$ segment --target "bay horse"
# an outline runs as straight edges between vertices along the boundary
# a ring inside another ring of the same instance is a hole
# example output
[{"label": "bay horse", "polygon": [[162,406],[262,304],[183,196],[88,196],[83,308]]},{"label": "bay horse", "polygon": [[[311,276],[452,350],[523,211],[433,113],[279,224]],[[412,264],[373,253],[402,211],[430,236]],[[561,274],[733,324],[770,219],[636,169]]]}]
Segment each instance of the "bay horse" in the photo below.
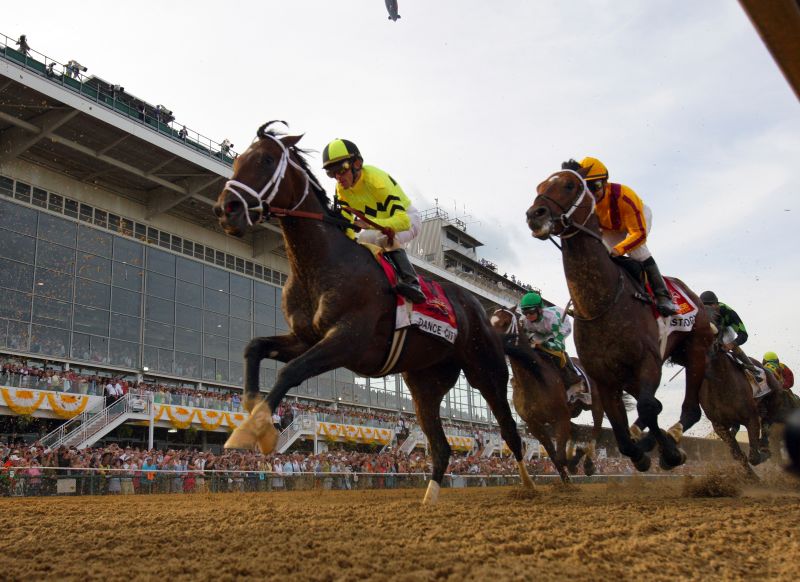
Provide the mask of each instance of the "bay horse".
[{"label": "bay horse", "polygon": [[[660,446],[660,465],[668,470],[685,462],[686,455],[678,446],[682,434],[700,419],[699,393],[713,336],[707,314],[699,308],[691,331],[677,331],[669,335],[662,355],[657,322],[652,305],[644,301],[640,284],[612,259],[602,240],[598,220],[594,212],[595,200],[584,180],[588,170],[578,167],[556,172],[538,186],[534,203],[526,212],[527,223],[534,237],[545,241],[555,235],[561,238],[562,260],[569,290],[574,306],[574,339],[579,358],[588,374],[597,384],[604,410],[612,426],[620,452],[629,457],[638,471],[647,471],[651,463],[644,440],[637,445],[632,436],[622,398],[623,390],[637,399],[638,426],[649,428],[651,440]],[[680,420],[666,432],[659,427],[658,418],[663,406],[655,395],[661,379],[663,361],[667,357],[686,368],[686,387]],[[697,306],[703,306],[698,297],[682,282],[673,280]]]},{"label": "bay horse", "polygon": [[[592,398],[591,408],[581,401],[568,402],[563,373],[551,356],[539,350],[531,348],[519,327],[519,315],[514,308],[499,308],[492,313],[490,320],[495,330],[505,338],[504,348],[512,368],[513,403],[519,415],[525,420],[532,435],[542,444],[564,483],[569,482],[569,473],[576,473],[581,457],[585,454],[583,466],[586,476],[594,475],[596,469],[593,458],[597,440],[602,432],[603,412],[601,400],[594,382],[587,378]],[[571,444],[577,440],[571,419],[585,410],[591,410],[593,419],[592,439],[587,448],[577,447],[572,455]],[[582,369],[579,361],[573,357],[574,362]]]},{"label": "bay horse", "polygon": [[[522,442],[506,396],[508,373],[502,346],[476,296],[450,282],[440,283],[455,310],[458,332],[454,345],[412,327],[407,333],[405,345],[394,364],[385,369],[394,334],[396,295],[379,263],[368,249],[350,239],[343,230],[344,219],[330,208],[330,200],[317,182],[297,144],[302,136],[282,136],[270,127],[275,121],[261,125],[251,146],[234,161],[232,178],[226,183],[213,209],[225,233],[241,238],[250,226],[274,216],[281,228],[291,272],[283,290],[282,306],[290,331],[285,335],[254,338],[245,348],[245,380],[243,406],[251,415],[227,440],[225,448],[259,448],[265,454],[275,449],[278,435],[270,418],[288,391],[309,378],[343,366],[359,375],[376,377],[401,372],[411,392],[419,423],[430,444],[433,469],[423,503],[435,504],[451,452],[440,419],[440,402],[464,372],[467,381],[481,393],[499,424],[502,435],[516,459],[524,487],[534,487],[524,465]],[[265,399],[259,392],[259,363],[266,357],[286,363]]]},{"label": "bay horse", "polygon": [[[741,463],[747,476],[753,480],[759,480],[752,468],[764,461],[767,456],[761,452],[761,435],[762,427],[758,403],[753,396],[753,390],[744,370],[722,347],[721,339],[719,337],[713,342],[705,380],[700,388],[700,403],[715,432],[728,447],[734,459]],[[742,424],[748,432],[749,452],[747,458],[743,453],[735,437]],[[783,390],[772,374],[767,374],[768,383],[772,391]]]}]

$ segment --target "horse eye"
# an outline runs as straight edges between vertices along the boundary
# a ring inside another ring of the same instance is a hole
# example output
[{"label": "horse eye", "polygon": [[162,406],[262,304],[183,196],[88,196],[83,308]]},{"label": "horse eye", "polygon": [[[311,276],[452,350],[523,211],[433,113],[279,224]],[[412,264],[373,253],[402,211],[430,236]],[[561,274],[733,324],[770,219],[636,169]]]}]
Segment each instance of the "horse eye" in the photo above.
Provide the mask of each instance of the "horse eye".
[{"label": "horse eye", "polygon": [[226,214],[232,214],[234,211],[236,207],[236,203],[234,202],[230,202],[226,204],[225,209]]}]

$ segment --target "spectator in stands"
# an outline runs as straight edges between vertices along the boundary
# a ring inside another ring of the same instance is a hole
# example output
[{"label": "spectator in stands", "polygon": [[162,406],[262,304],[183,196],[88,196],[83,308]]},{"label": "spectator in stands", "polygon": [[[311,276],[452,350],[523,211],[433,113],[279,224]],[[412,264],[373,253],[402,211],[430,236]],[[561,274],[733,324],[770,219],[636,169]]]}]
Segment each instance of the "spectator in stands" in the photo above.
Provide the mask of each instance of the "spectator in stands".
[{"label": "spectator in stands", "polygon": [[22,34],[16,42],[20,52],[29,57],[30,48],[27,42],[26,35]]},{"label": "spectator in stands", "polygon": [[221,150],[222,154],[226,156],[230,154],[231,149],[235,146],[226,137],[222,142],[221,146]]},{"label": "spectator in stands", "polygon": [[51,61],[46,67],[46,68],[45,72],[48,78],[52,78],[55,77],[54,67],[56,63]]},{"label": "spectator in stands", "polygon": [[88,68],[73,59],[67,63],[66,72],[67,76],[73,78],[78,79],[81,72],[86,72]]},{"label": "spectator in stands", "polygon": [[178,134],[180,139],[185,141],[187,137],[188,133],[188,131],[185,125],[184,124]]}]

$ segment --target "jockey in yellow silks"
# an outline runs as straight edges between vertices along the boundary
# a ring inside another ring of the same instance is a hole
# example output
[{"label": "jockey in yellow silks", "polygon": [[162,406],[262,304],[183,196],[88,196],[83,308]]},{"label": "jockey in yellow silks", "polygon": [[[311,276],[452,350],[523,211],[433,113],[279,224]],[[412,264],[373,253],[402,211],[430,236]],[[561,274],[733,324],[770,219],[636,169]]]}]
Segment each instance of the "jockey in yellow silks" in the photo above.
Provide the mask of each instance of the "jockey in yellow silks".
[{"label": "jockey in yellow silks", "polygon": [[[340,203],[361,213],[375,225],[369,223],[343,209],[343,214],[362,230],[358,234],[358,241],[372,244],[383,248],[385,257],[395,266],[398,276],[397,292],[414,303],[421,303],[425,301],[414,269],[405,251],[405,246],[419,234],[421,227],[421,217],[399,185],[389,174],[376,167],[364,165],[360,152],[355,144],[349,140],[335,139],[323,149],[323,167],[329,177],[336,179],[336,197]],[[392,230],[393,240],[383,232],[373,225]],[[348,235],[355,239],[355,234],[348,229]]]},{"label": "jockey in yellow silks", "polygon": [[656,299],[656,307],[662,316],[675,315],[678,310],[667,288],[659,269],[646,244],[648,234],[652,224],[652,213],[650,209],[632,189],[624,185],[610,182],[607,168],[597,158],[587,157],[580,162],[581,167],[589,170],[585,178],[588,187],[595,197],[596,203],[595,211],[602,231],[602,237],[612,256],[627,255],[641,264],[645,272]]}]

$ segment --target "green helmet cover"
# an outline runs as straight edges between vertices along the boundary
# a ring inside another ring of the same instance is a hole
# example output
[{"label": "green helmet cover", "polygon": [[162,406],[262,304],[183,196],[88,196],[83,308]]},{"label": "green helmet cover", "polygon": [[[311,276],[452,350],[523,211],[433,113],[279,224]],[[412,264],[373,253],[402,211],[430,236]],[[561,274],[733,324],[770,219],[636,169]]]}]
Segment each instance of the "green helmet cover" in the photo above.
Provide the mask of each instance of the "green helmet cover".
[{"label": "green helmet cover", "polygon": [[540,294],[536,292],[529,292],[523,296],[520,302],[520,306],[521,310],[537,308],[541,308],[543,303],[542,298]]}]

